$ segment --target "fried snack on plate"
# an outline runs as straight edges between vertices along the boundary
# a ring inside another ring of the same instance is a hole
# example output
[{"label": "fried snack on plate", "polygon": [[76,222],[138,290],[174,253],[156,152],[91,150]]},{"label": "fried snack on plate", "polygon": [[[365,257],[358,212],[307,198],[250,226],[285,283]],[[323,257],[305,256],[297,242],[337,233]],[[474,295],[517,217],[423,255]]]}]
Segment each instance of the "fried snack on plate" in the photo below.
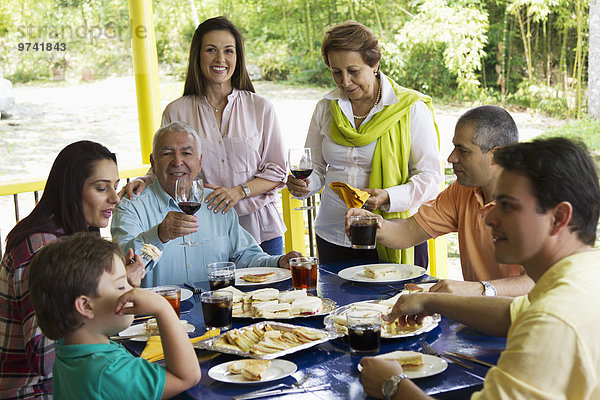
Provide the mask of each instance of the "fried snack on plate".
[{"label": "fried snack on plate", "polygon": [[238,360],[233,362],[227,366],[227,371],[233,374],[240,374],[248,380],[253,381],[257,381],[262,380],[264,374],[268,369],[272,361],[267,360],[249,359],[244,359],[242,360]]},{"label": "fried snack on plate", "polygon": [[274,272],[268,272],[270,273],[256,274],[248,274],[240,276],[240,279],[252,283],[261,283],[265,282],[269,280],[274,276],[277,274]]}]

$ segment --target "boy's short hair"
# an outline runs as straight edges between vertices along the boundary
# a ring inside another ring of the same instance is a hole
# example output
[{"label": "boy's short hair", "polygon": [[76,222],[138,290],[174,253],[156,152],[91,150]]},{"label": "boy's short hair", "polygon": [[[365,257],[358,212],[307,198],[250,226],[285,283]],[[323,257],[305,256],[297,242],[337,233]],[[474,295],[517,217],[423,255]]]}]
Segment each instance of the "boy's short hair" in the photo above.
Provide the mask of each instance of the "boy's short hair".
[{"label": "boy's short hair", "polygon": [[512,144],[500,148],[494,154],[494,159],[496,163],[506,170],[525,176],[529,180],[534,195],[538,204],[538,212],[542,213],[564,201],[569,202],[573,208],[573,214],[569,226],[570,230],[576,233],[581,242],[588,245],[594,245],[600,212],[600,188],[596,165],[586,148],[584,144],[560,137],[555,137],[524,143]]},{"label": "boy's short hair", "polygon": [[81,295],[98,296],[97,288],[102,275],[106,272],[111,273],[114,268],[114,255],[118,256],[124,261],[123,254],[118,244],[102,238],[95,233],[77,233],[61,238],[45,246],[35,255],[30,266],[28,279],[31,299],[39,326],[47,337],[54,340],[63,338],[81,326],[81,320],[74,307],[76,298]]}]

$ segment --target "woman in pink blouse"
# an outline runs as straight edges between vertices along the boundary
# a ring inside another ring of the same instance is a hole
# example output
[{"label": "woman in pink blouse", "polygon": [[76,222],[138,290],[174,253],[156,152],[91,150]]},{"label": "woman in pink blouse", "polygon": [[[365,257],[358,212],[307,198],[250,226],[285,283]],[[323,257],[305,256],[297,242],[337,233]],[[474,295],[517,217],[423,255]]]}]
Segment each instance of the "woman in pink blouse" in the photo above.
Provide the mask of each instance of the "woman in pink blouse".
[{"label": "woman in pink blouse", "polygon": [[[177,121],[182,121],[193,127],[200,135],[202,143],[202,175],[207,187],[215,189],[207,198],[208,208],[218,212],[226,213],[235,207],[241,224],[257,241],[266,253],[273,255],[283,254],[283,242],[282,237],[285,227],[276,206],[278,189],[284,186],[286,175],[285,150],[274,108],[268,100],[256,94],[245,65],[243,38],[236,26],[225,17],[217,17],[206,20],[198,26],[192,39],[187,76],[182,97],[170,103],[163,112],[162,125]],[[140,190],[144,185],[138,180],[129,191]],[[148,176],[142,179],[148,183]]]},{"label": "woman in pink blouse", "polygon": [[[47,339],[38,327],[29,293],[27,273],[31,259],[41,247],[61,236],[86,231],[96,231],[107,226],[113,210],[119,201],[116,189],[119,181],[115,155],[102,145],[89,141],[80,141],[69,145],[60,152],[53,164],[41,198],[31,213],[17,224],[7,236],[5,253],[0,266],[0,358],[0,399],[52,398],[52,370],[54,359],[54,341]],[[144,262],[130,250],[127,259],[134,262],[128,263],[127,271],[129,283],[138,287],[144,275]]]}]

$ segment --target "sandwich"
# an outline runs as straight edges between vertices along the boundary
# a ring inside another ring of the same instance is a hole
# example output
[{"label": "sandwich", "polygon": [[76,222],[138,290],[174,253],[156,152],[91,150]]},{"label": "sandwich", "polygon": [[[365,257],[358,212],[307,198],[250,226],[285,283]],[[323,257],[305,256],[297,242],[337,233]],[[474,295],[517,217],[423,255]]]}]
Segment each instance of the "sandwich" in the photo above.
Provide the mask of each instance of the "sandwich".
[{"label": "sandwich", "polygon": [[314,330],[309,328],[303,327],[296,327],[292,332],[298,337],[301,342],[306,343],[313,341],[323,339],[328,335],[326,333]]},{"label": "sandwich", "polygon": [[162,253],[157,247],[151,244],[144,243],[140,251],[140,256],[146,260],[148,261],[152,261],[157,262],[157,261],[160,257]]},{"label": "sandwich", "polygon": [[406,283],[404,287],[404,289],[408,291],[410,293],[424,292],[424,288],[416,284],[412,283]]},{"label": "sandwich", "polygon": [[273,303],[268,302],[269,304],[264,304],[253,305],[255,316],[257,317],[273,319],[280,318],[290,318],[290,313],[291,305],[288,303]]},{"label": "sandwich", "polygon": [[[152,318],[147,321],[146,322],[144,327],[145,329],[145,333],[149,335],[158,335],[159,331],[157,321],[155,318]],[[186,328],[188,323],[186,320],[180,320],[180,325],[184,328]]]},{"label": "sandwich", "polygon": [[380,279],[401,277],[400,271],[397,270],[397,265],[393,264],[376,264],[364,266],[363,271],[365,276],[372,279]]},{"label": "sandwich", "polygon": [[396,361],[401,364],[402,368],[406,371],[417,371],[422,369],[424,365],[422,354],[418,352],[410,351],[396,351],[393,352],[377,356],[379,358]]},{"label": "sandwich", "polygon": [[279,290],[272,288],[264,288],[266,289],[261,289],[246,293],[245,302],[266,301],[273,300],[277,300],[279,295]]},{"label": "sandwich", "polygon": [[298,299],[302,299],[307,297],[307,293],[305,289],[301,289],[303,290],[296,290],[288,291],[280,293],[279,300],[280,302],[285,303],[292,303],[296,300]]},{"label": "sandwich", "polygon": [[272,361],[267,360],[249,359],[245,359],[243,360],[238,360],[231,363],[227,366],[227,371],[232,374],[240,374],[248,380],[253,381],[258,381],[263,379],[265,373],[268,369]]},{"label": "sandwich", "polygon": [[260,283],[265,282],[269,280],[274,276],[277,274],[274,272],[268,272],[270,273],[256,274],[247,274],[240,276],[240,280],[241,279],[248,282],[255,283]]},{"label": "sandwich", "polygon": [[318,297],[311,296],[297,299],[292,302],[291,307],[291,315],[313,315],[319,313],[322,309],[322,300]]}]

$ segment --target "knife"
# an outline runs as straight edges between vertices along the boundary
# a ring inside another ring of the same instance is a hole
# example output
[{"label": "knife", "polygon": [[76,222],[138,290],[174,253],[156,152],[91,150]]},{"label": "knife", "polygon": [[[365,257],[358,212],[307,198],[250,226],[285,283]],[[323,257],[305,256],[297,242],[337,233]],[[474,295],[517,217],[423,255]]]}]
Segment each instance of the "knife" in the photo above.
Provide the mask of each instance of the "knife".
[{"label": "knife", "polygon": [[456,357],[483,365],[489,367],[494,367],[495,365],[478,359],[474,357],[454,352],[447,351],[443,352],[446,353]]},{"label": "knife", "polygon": [[233,397],[234,400],[244,400],[253,399],[271,396],[276,396],[288,394],[299,393],[304,393],[314,391],[322,390],[330,387],[330,384],[322,384],[315,386],[309,387],[289,388],[285,388],[272,390],[253,392]]}]

